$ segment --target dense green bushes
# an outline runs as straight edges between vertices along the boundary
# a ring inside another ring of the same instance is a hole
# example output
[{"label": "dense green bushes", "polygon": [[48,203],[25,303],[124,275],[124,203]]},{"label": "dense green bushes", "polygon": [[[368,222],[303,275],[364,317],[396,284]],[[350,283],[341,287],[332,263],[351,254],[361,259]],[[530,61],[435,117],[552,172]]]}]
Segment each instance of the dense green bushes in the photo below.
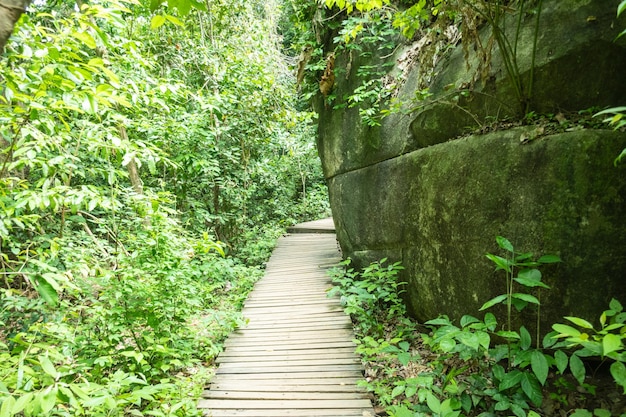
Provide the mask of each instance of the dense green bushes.
[{"label": "dense green bushes", "polygon": [[175,10],[163,8],[154,13],[140,3],[102,0],[82,4],[79,11],[73,3],[37,4],[24,16],[0,61],[1,92],[0,99],[0,416],[120,416],[125,415],[196,416],[195,400],[211,372],[211,366],[225,336],[244,320],[237,312],[281,230],[288,224],[327,214],[325,187],[312,139],[311,114],[296,110],[294,80],[281,58],[271,21],[277,9],[273,2],[214,1],[208,13],[193,11],[183,19]]}]

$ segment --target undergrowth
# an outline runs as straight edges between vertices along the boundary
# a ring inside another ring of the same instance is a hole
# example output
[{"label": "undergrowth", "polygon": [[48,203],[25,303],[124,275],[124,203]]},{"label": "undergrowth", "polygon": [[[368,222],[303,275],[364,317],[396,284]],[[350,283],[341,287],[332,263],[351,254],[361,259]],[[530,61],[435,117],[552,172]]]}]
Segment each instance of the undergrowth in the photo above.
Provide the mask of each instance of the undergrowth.
[{"label": "undergrowth", "polygon": [[486,302],[480,310],[487,310],[497,304],[504,304],[508,312],[501,322],[489,311],[481,318],[470,315],[463,316],[458,323],[443,315],[421,325],[408,317],[402,297],[404,283],[398,281],[399,272],[403,269],[400,263],[386,264],[386,259],[373,263],[360,273],[349,267],[350,259],[331,272],[334,285],[330,295],[340,294],[345,310],[353,318],[358,352],[366,366],[365,379],[360,383],[375,395],[377,414],[402,417],[439,416],[500,416],[534,417],[546,415],[586,417],[626,416],[626,368],[626,315],[621,304],[614,298],[599,320],[600,328],[579,317],[565,317],[569,324],[554,324],[553,331],[537,342],[526,328],[511,329],[510,315],[527,308],[538,308],[540,304],[537,291],[548,286],[542,283],[541,265],[560,261],[557,257],[549,255],[535,259],[531,253],[518,253],[507,239],[498,236],[497,242],[505,256],[487,255],[506,276],[506,293]]},{"label": "undergrowth", "polygon": [[[259,267],[249,267],[225,255],[221,245],[205,235],[195,236],[183,231],[174,213],[160,206],[142,220],[123,216],[116,221],[126,223],[124,230],[107,238],[95,234],[76,217],[63,236],[50,239],[47,263],[21,252],[5,256],[0,295],[0,416],[197,416],[196,401],[213,371],[213,362],[226,336],[245,321],[238,311],[253,284],[263,273]],[[90,227],[104,228],[105,222]]]}]

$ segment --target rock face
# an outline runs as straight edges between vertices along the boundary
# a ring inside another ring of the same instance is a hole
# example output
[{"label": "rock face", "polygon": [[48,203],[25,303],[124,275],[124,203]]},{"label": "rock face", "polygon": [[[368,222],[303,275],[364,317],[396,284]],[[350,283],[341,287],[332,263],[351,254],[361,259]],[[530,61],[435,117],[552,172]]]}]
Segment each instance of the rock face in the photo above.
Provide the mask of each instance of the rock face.
[{"label": "rock face", "polygon": [[[411,312],[422,321],[444,314],[457,319],[466,314],[478,315],[478,308],[489,298],[505,292],[504,277],[484,255],[488,252],[499,254],[494,238],[498,235],[507,237],[520,251],[560,255],[564,262],[544,268],[544,280],[553,288],[542,293],[542,330],[568,314],[595,320],[613,296],[626,303],[626,163],[615,167],[612,162],[626,145],[626,133],[607,130],[572,129],[522,143],[519,138],[534,137],[536,127],[524,127],[455,139],[469,127],[488,122],[492,117],[515,114],[516,98],[496,52],[487,83],[479,83],[466,94],[452,101],[438,100],[415,111],[391,114],[377,128],[363,125],[357,108],[332,109],[319,103],[318,148],[328,182],[338,237],[344,253],[361,265],[383,257],[402,261],[406,269],[400,278],[408,282],[407,303]],[[545,0],[535,61],[533,107],[539,113],[555,113],[626,104],[626,44],[612,42],[626,22],[615,20],[615,5],[603,0]],[[437,67],[429,87],[436,97],[445,97],[447,85],[466,85],[474,75],[468,71],[459,45]],[[423,78],[418,64],[407,76],[398,96],[408,108],[416,106],[410,102]],[[520,42],[520,73],[529,73],[533,30],[524,28]],[[360,65],[382,64],[373,57],[366,61],[338,54],[335,68]],[[353,90],[358,81],[352,76],[337,77],[336,94],[338,98]]]}]

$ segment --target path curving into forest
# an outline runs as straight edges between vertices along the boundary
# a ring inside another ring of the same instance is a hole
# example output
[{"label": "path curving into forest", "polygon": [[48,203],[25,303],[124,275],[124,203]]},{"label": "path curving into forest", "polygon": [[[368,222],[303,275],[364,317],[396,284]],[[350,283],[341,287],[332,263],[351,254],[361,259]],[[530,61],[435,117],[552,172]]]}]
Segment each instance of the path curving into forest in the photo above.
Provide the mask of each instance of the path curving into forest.
[{"label": "path curving into forest", "polygon": [[253,417],[374,416],[372,405],[366,390],[357,386],[357,380],[362,379],[363,368],[354,350],[352,325],[349,317],[345,315],[337,298],[327,298],[326,291],[331,285],[326,269],[338,263],[341,259],[331,219],[300,224],[291,228],[288,234],[280,238],[267,266],[266,274],[256,285],[245,305],[243,315],[250,320],[248,326],[233,333],[225,343],[225,350],[219,355],[217,372],[199,404],[205,416],[219,417],[240,416]]}]

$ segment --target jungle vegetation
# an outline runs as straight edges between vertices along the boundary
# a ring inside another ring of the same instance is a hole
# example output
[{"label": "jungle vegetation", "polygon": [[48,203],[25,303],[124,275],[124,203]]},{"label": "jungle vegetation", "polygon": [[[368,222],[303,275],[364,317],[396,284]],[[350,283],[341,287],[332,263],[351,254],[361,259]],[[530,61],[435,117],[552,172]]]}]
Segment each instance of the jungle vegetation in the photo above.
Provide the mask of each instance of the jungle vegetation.
[{"label": "jungle vegetation", "polygon": [[236,0],[232,1],[145,3],[133,0],[57,1],[34,2],[20,18],[0,62],[0,416],[191,416],[199,414],[194,403],[211,373],[211,366],[225,336],[242,321],[238,311],[284,226],[329,214],[325,186],[314,145],[314,115],[298,102],[290,58],[283,53],[275,25],[281,9],[276,2]]}]

